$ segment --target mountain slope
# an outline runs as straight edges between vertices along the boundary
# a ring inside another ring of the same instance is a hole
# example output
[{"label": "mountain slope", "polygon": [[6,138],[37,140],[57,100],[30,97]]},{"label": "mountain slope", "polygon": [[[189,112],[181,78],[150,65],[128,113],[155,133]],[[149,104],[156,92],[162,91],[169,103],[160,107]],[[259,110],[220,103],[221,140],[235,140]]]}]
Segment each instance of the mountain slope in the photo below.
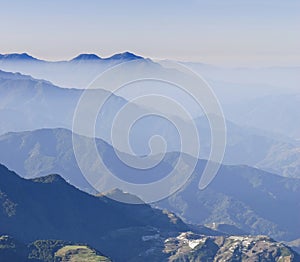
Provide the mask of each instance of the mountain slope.
[{"label": "mountain slope", "polygon": [[[32,78],[32,77],[0,71],[0,133],[5,133],[9,131],[18,131],[31,130],[39,128],[54,128],[61,127],[71,129],[73,121],[73,116],[76,110],[77,104],[84,91],[76,89],[66,89],[56,86],[49,82]],[[101,134],[101,138],[108,139],[109,130],[109,125],[117,112],[127,101],[122,98],[102,89],[88,90],[87,93],[92,94],[91,102],[97,103],[106,102],[99,113],[97,124],[97,133]],[[136,105],[130,104],[133,110],[139,110]]]},{"label": "mountain slope", "polygon": [[[87,243],[118,261],[122,261],[122,256],[128,257],[128,262],[132,258],[152,247],[153,241],[144,242],[141,236],[157,234],[166,237],[177,232],[188,230],[188,226],[178,219],[170,219],[167,213],[152,208],[148,205],[128,205],[117,202],[105,197],[96,197],[80,191],[68,184],[59,175],[51,175],[33,180],[25,180],[1,165],[0,170],[0,205],[1,209],[0,216],[0,232],[13,237],[25,243],[29,243],[38,239],[58,239],[80,243]],[[126,236],[127,242],[122,243]],[[121,245],[117,251],[115,247]]]},{"label": "mountain slope", "polygon": [[299,122],[294,120],[298,118],[300,113],[299,108],[299,96],[300,66],[287,66],[259,67],[255,68],[247,67],[239,67],[235,68],[223,67],[215,67],[199,63],[184,63],[205,78],[211,86],[219,99],[227,120],[231,120],[242,126],[251,127],[267,130],[271,132],[278,132],[282,134],[299,140],[300,129]]},{"label": "mountain slope", "polygon": [[[191,63],[184,63],[189,67],[195,70],[207,79],[222,104],[226,118],[234,121],[241,125],[245,125],[274,132],[275,131],[298,140],[300,128],[298,122],[293,120],[299,115],[299,94],[298,90],[299,76],[299,67],[275,67],[254,69],[248,68],[220,68],[203,64]],[[76,88],[85,88],[98,76],[109,68],[121,63],[135,60],[141,62],[137,67],[141,67],[150,62],[154,65],[152,61],[128,52],[124,52],[107,58],[101,58],[94,54],[82,54],[69,61],[48,62],[36,59],[26,54],[9,54],[0,56],[0,69],[13,72],[19,72],[30,75],[36,78],[48,80],[58,86]]]},{"label": "mountain slope", "polygon": [[[72,129],[73,119],[77,104],[84,90],[61,88],[43,80],[38,80],[28,76],[0,71],[0,134],[12,131],[16,132],[44,128],[63,128]],[[298,141],[256,130],[244,128],[227,121],[227,142],[224,160],[225,164],[244,164],[253,166],[285,176],[294,177],[299,177],[300,163],[300,145]],[[153,134],[162,136],[166,139],[168,152],[179,151],[181,146],[177,131],[172,124],[154,117],[149,117],[134,125],[131,131],[131,140],[133,149],[140,155],[145,155],[149,153],[148,140]],[[131,112],[150,113],[149,109],[128,102],[121,97],[112,94],[102,89],[97,90],[90,90],[92,102],[99,103],[108,98],[100,113],[96,123],[96,135],[111,144],[111,136],[110,132],[113,121],[118,111],[125,105],[130,108]],[[199,157],[207,159],[210,153],[210,128],[206,117],[200,117],[195,120],[199,133],[201,148]],[[123,132],[122,126],[126,124],[126,119],[123,119],[124,123],[120,123],[121,129],[115,132]],[[190,124],[184,120],[180,120],[183,127]]]},{"label": "mountain slope", "polygon": [[[198,224],[223,223],[236,226],[240,230],[254,234],[267,234],[276,239],[292,240],[299,237],[300,219],[298,210],[299,206],[298,200],[300,196],[300,179],[285,178],[256,169],[245,166],[229,166],[223,165],[213,183],[202,192],[198,188],[199,176],[202,172],[205,162],[199,160],[195,173],[187,184],[179,191],[168,199],[157,204],[161,207],[175,212],[187,221]],[[11,169],[27,178],[33,178],[51,173],[58,173],[63,175],[64,179],[79,188],[88,192],[95,193],[82,174],[77,164],[73,151],[71,132],[63,129],[45,129],[31,132],[13,133],[0,137],[0,161]],[[126,180],[130,179],[134,181],[146,179],[157,179],[165,174],[169,173],[176,158],[176,154],[170,152],[157,168],[143,174],[143,176],[134,169],[120,163],[111,146],[101,140],[96,140],[100,155],[106,164],[113,172]],[[89,152],[82,152],[86,158]],[[187,164],[190,159],[187,155]],[[82,138],[83,141],[89,138]]]},{"label": "mountain slope", "polygon": [[[224,164],[235,165],[247,165],[257,167],[257,168],[283,176],[288,177],[300,178],[300,145],[299,141],[274,133],[248,127],[244,127],[227,120],[226,123],[227,135],[226,144],[226,148],[223,161]],[[195,119],[200,134],[201,150],[202,153],[201,158],[208,159],[211,143],[210,130],[208,121],[203,117]]]},{"label": "mountain slope", "polygon": [[[0,134],[12,131],[32,130],[42,128],[63,128],[72,129],[73,119],[77,104],[84,90],[61,88],[43,80],[38,80],[28,76],[0,71]],[[299,141],[276,135],[269,132],[246,128],[236,125],[230,121],[226,121],[227,129],[227,142],[224,160],[225,164],[244,164],[256,167],[285,176],[294,177],[299,177],[300,163],[300,146]],[[162,136],[166,139],[168,151],[180,151],[180,139],[177,131],[172,124],[152,116],[142,119],[142,123],[134,125],[131,132],[132,147],[140,155],[149,154],[148,140],[153,134]],[[117,113],[125,104],[133,113],[148,114],[154,110],[130,103],[123,98],[112,94],[102,89],[97,90],[90,90],[92,103],[99,103],[108,98],[100,113],[96,123],[96,135],[111,144],[111,136],[110,132],[113,120]],[[210,128],[206,117],[199,117],[194,120],[199,132],[201,148],[201,158],[207,159],[210,153]],[[138,60],[141,67],[145,66],[154,70],[160,70],[160,66],[146,60]],[[190,125],[190,123],[182,119],[180,123],[184,126]],[[124,118],[120,126],[127,124]],[[233,110],[241,114],[243,110]],[[122,128],[116,132],[123,132]],[[138,70],[134,65],[133,70]],[[84,57],[80,59],[85,61]]]},{"label": "mountain slope", "polygon": [[191,232],[181,234],[175,238],[170,238],[165,241],[165,252],[171,255],[168,261],[186,261],[193,262],[202,261],[208,262],[229,261],[227,262],[240,261],[250,262],[259,261],[277,261],[275,262],[285,261],[290,262],[299,260],[300,256],[288,247],[267,237],[261,236],[252,237],[248,236],[243,237],[239,236],[221,237],[210,237],[198,235]]},{"label": "mountain slope", "polygon": [[107,69],[121,63],[137,60],[142,64],[145,62],[149,62],[149,59],[145,59],[142,57],[129,52],[125,52],[123,53],[115,54],[110,57],[102,58],[95,54],[80,54],[69,61],[62,61],[52,62],[36,59],[27,54],[14,54],[0,55],[0,69],[5,71],[16,72],[30,75],[35,78],[48,80],[59,86],[73,88],[86,88],[96,77]]},{"label": "mountain slope", "polygon": [[12,53],[10,54],[3,54],[5,55],[0,54],[0,60],[2,63],[5,62],[9,62],[14,61],[12,62],[21,61],[42,61],[38,59],[31,56],[26,53]]},{"label": "mountain slope", "polygon": [[38,240],[31,243],[27,245],[18,241],[13,238],[9,236],[5,235],[6,236],[0,236],[0,261],[27,262],[34,262],[41,261],[39,262],[68,261],[95,262],[109,262],[112,261],[96,250],[86,245],[64,241],[54,240]]},{"label": "mountain slope", "polygon": [[[263,97],[237,103],[233,105],[227,104],[224,108],[225,112],[229,119],[230,119],[241,125],[256,127],[261,129],[280,133],[298,140],[300,139],[300,126],[299,121],[295,121],[300,114],[300,110],[299,106],[300,100],[300,93],[296,92],[292,94],[277,94],[279,95],[270,94]],[[235,109],[239,107],[239,111]]]},{"label": "mountain slope", "polygon": [[[235,226],[244,231],[253,234],[264,234],[280,240],[286,239],[291,240],[299,238],[300,232],[297,228],[300,228],[300,205],[298,200],[300,197],[300,183],[299,179],[288,179],[253,168],[245,166],[225,166],[223,165],[215,178],[212,182],[205,190],[201,191],[198,188],[199,176],[195,174],[183,188],[167,199],[157,203],[158,206],[172,211],[179,215],[187,221],[193,223],[209,224],[214,223],[223,223]],[[199,163],[197,170],[200,174],[203,169],[203,163]]]},{"label": "mountain slope", "polygon": [[[103,196],[97,197],[89,195],[78,190],[68,184],[59,175],[51,175],[32,180],[24,180],[0,164],[0,204],[1,208],[0,217],[0,233],[14,237],[2,236],[0,240],[0,259],[9,258],[16,261],[51,261],[56,260],[61,261],[110,261],[97,251],[89,246],[93,246],[116,261],[220,261],[217,259],[233,262],[239,257],[253,262],[258,256],[266,261],[283,261],[297,262],[298,255],[289,248],[266,237],[225,236],[216,232],[211,235],[189,232],[190,228],[177,218],[167,213],[144,204],[136,205],[130,205],[117,202]],[[61,240],[39,240],[37,239],[63,239]],[[21,242],[14,240],[13,238],[21,240]]]},{"label": "mountain slope", "polygon": [[1,236],[0,234],[0,261],[26,261],[28,253],[28,251],[26,245],[6,235]]}]

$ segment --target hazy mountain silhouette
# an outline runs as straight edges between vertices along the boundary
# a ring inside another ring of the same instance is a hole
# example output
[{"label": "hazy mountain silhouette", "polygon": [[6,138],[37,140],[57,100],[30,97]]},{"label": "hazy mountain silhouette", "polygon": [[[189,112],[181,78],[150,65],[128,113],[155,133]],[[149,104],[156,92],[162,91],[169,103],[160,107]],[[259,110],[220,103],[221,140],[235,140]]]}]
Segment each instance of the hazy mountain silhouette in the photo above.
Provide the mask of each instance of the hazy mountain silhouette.
[{"label": "hazy mountain silhouette", "polygon": [[[0,71],[0,133],[5,133],[11,131],[17,131],[32,130],[42,128],[72,128],[73,116],[78,102],[83,92],[82,90],[61,88],[53,85],[48,81],[33,79],[32,77]],[[299,142],[268,132],[239,126],[227,120],[227,142],[224,163],[229,164],[244,164],[253,166],[285,176],[298,177],[300,168],[299,153]],[[154,134],[163,136],[167,143],[167,151],[180,151],[180,139],[177,132],[172,124],[155,117],[150,116],[141,124],[135,126],[132,132],[132,146],[137,154],[144,155],[150,153],[146,141]],[[108,98],[96,123],[96,135],[111,144],[111,127],[116,113],[128,102],[121,97],[112,94],[102,89],[87,91],[93,94],[91,97],[98,102]],[[210,127],[205,116],[194,119],[199,131],[201,148],[200,153],[200,158],[208,158],[210,151]],[[129,107],[132,112],[150,113],[150,109],[130,103]],[[182,125],[188,127],[190,123],[179,119]],[[116,132],[124,132],[122,128]]]},{"label": "hazy mountain silhouette", "polygon": [[33,57],[25,53],[23,54],[12,54],[0,55],[0,69],[6,71],[15,72],[19,72],[23,74],[29,74],[35,78],[48,80],[57,85],[64,87],[76,88],[77,87],[85,88],[100,74],[107,69],[121,63],[133,61],[140,61],[141,64],[150,62],[150,60],[129,52],[125,52],[123,53],[115,54],[109,57],[102,58],[95,54],[81,54],[68,61],[57,61],[57,62],[41,60]]},{"label": "hazy mountain silhouette", "polygon": [[[224,223],[234,225],[245,232],[249,232],[253,234],[266,234],[279,239],[292,240],[299,237],[300,232],[295,229],[299,227],[300,219],[298,209],[299,204],[297,200],[300,196],[300,180],[282,177],[253,168],[245,166],[229,166],[223,165],[213,183],[203,191],[199,191],[198,187],[199,177],[206,162],[199,159],[195,173],[189,183],[177,193],[158,205],[174,211],[187,221],[195,223]],[[63,129],[45,129],[31,132],[11,133],[0,137],[0,161],[14,171],[27,178],[32,178],[52,173],[59,173],[68,181],[75,186],[88,192],[95,192],[82,174],[77,164],[73,151],[71,132]],[[173,153],[168,153],[163,160],[156,168],[142,173],[121,163],[111,146],[98,138],[96,142],[100,156],[113,173],[128,181],[143,181],[156,180],[169,173],[179,154]],[[81,137],[83,143],[90,138]],[[90,157],[88,152],[82,152],[86,157]],[[191,157],[186,156],[187,165]]]}]

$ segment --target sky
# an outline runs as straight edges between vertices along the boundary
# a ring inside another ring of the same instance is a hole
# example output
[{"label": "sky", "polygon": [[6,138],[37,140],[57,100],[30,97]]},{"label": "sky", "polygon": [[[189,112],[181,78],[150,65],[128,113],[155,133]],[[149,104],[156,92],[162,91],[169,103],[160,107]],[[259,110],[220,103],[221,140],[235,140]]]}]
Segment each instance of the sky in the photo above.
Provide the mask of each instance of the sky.
[{"label": "sky", "polygon": [[31,0],[23,1],[11,0],[9,1],[0,1],[1,12],[0,21],[1,38],[0,45],[0,53],[26,52],[38,58],[50,60],[67,60],[81,53],[95,53],[102,57],[106,57],[119,52],[130,51],[143,56],[152,58],[199,62],[222,65],[286,65],[291,66],[300,65],[300,1],[296,0],[205,0],[154,0],[150,1],[142,0],[90,0],[82,1],[54,0],[50,1],[40,0]]}]

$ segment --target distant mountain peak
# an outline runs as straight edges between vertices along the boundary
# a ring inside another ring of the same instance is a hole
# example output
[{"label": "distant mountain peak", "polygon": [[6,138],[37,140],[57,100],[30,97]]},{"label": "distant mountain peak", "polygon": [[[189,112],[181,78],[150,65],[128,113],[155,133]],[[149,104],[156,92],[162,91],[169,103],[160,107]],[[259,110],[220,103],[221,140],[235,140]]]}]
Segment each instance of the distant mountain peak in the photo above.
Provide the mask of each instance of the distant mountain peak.
[{"label": "distant mountain peak", "polygon": [[110,57],[106,58],[106,60],[131,60],[144,59],[143,57],[136,55],[133,53],[127,51],[125,52],[116,54]]},{"label": "distant mountain peak", "polygon": [[96,60],[101,60],[101,57],[97,56],[99,55],[94,54],[79,54],[79,55],[72,59],[71,61],[76,61],[89,60],[87,61]]},{"label": "distant mountain peak", "polygon": [[[91,61],[112,60],[124,60],[129,61],[141,59],[145,59],[144,58],[133,53],[127,51],[122,53],[118,53],[106,58],[102,58],[96,54],[90,53],[84,53],[80,54],[69,61],[77,61],[75,62],[82,61]],[[0,54],[0,60],[7,61],[45,61],[36,58],[26,53],[11,53],[9,54]]]},{"label": "distant mountain peak", "polygon": [[34,60],[39,60],[35,58],[34,57],[29,55],[26,53],[12,53],[10,54],[3,54],[5,55],[0,54],[0,59],[3,60],[27,60],[25,61]]}]

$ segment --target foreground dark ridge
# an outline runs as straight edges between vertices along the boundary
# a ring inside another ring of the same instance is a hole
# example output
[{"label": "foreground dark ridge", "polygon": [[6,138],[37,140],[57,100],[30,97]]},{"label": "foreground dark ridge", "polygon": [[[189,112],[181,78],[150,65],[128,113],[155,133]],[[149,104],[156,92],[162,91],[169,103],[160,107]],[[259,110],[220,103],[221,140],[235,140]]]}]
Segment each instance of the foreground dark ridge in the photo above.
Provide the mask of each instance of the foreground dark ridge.
[{"label": "foreground dark ridge", "polygon": [[[63,257],[76,243],[85,243],[76,248],[76,255],[86,253],[97,255],[104,254],[114,261],[181,261],[182,257],[190,261],[198,261],[202,258],[206,261],[214,261],[215,259],[228,257],[227,261],[235,261],[237,256],[243,259],[251,258],[251,249],[255,250],[253,257],[267,258],[263,261],[298,261],[297,254],[289,248],[266,237],[230,237],[204,227],[191,227],[187,225],[171,213],[152,208],[147,204],[133,205],[123,204],[112,200],[104,196],[96,197],[83,192],[70,185],[58,175],[49,175],[45,177],[29,180],[24,179],[9,170],[4,166],[0,165],[0,201],[2,209],[0,216],[0,233],[14,237],[20,243],[31,246],[40,246],[38,253],[46,249],[50,257],[55,255],[52,253],[67,245],[60,253]],[[3,243],[0,255],[10,253],[10,247],[19,245],[17,252],[25,251],[21,248],[22,244],[11,245],[12,239],[4,236],[0,239]],[[40,239],[60,239],[58,246],[50,241],[34,242],[37,244],[29,244]],[[262,244],[248,245],[248,241]],[[197,233],[184,233],[192,230]],[[50,261],[44,258],[38,261]],[[93,247],[100,251],[93,251]],[[249,252],[245,252],[246,247]]]}]

